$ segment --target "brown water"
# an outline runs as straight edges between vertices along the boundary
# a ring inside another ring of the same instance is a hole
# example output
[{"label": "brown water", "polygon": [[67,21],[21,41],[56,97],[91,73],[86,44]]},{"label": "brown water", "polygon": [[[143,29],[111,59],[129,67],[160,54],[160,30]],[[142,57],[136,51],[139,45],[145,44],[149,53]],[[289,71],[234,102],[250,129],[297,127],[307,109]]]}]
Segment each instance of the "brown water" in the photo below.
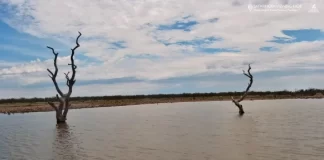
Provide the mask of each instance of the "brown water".
[{"label": "brown water", "polygon": [[223,160],[252,160],[256,159],[265,160],[282,160],[287,159],[292,160],[324,160],[324,100],[277,100],[275,101],[249,101],[243,102],[247,113],[242,117],[237,116],[237,108],[230,102],[206,102],[161,104],[134,106],[73,110],[69,111],[68,125],[56,126],[54,118],[54,112],[20,114],[10,115],[0,115],[0,159],[19,160],[59,160],[88,159],[105,160],[109,159],[124,160],[204,160],[212,159]]}]

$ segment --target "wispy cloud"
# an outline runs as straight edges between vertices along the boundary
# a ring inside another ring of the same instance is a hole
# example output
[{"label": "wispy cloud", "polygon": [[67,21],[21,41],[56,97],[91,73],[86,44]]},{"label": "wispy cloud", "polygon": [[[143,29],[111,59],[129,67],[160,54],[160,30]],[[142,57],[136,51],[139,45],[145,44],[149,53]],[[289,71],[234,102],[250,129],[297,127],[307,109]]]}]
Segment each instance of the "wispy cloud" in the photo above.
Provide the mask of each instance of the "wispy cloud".
[{"label": "wispy cloud", "polygon": [[[8,46],[0,48],[0,53],[4,58],[0,58],[0,81],[8,87],[0,86],[8,94],[0,96],[14,96],[18,97],[32,90],[34,96],[54,95],[54,91],[47,76],[46,68],[53,68],[53,56],[45,45],[49,45],[60,51],[60,68],[58,80],[65,82],[63,72],[70,70],[68,65],[70,50],[75,44],[75,38],[80,30],[83,35],[80,40],[81,47],[77,51],[76,57],[78,66],[77,73],[78,92],[73,93],[77,95],[102,94],[154,93],[163,92],[180,92],[241,90],[240,86],[247,83],[238,83],[237,79],[245,80],[241,72],[248,63],[252,63],[252,72],[258,76],[252,89],[287,89],[303,87],[320,87],[321,74],[312,72],[324,69],[323,39],[324,21],[320,21],[324,12],[320,10],[324,4],[323,0],[315,2],[320,13],[307,13],[313,4],[305,0],[297,1],[304,7],[296,12],[250,12],[247,7],[248,2],[223,0],[219,1],[210,0],[204,1],[196,0],[188,1],[184,0],[148,1],[137,0],[131,1],[127,0],[123,1],[49,0],[45,2],[41,0],[0,0],[0,32],[4,38],[0,39],[0,46]],[[271,0],[267,1],[255,0],[253,4],[273,4],[277,2]],[[234,74],[227,79],[209,80],[224,76],[223,74]],[[309,80],[304,80],[303,72],[312,73]],[[136,81],[124,81],[124,77],[133,77]],[[197,76],[202,74],[206,76],[195,81],[191,81]],[[170,81],[182,77],[191,77],[184,79]],[[284,3],[290,4],[298,2],[288,1]],[[277,70],[282,70],[286,74],[280,74]],[[269,75],[274,78],[263,78]],[[42,85],[43,89],[35,89]],[[14,56],[8,53],[15,52]],[[170,83],[163,81],[169,79]],[[14,86],[22,86],[20,89]],[[298,75],[293,74],[298,71]]]},{"label": "wispy cloud", "polygon": [[186,32],[191,31],[193,27],[197,25],[198,24],[199,24],[198,22],[194,20],[190,20],[189,18],[193,17],[191,16],[186,16],[184,17],[183,18],[183,19],[177,21],[170,24],[162,24],[158,25],[157,30],[167,31],[170,30],[182,30]]},{"label": "wispy cloud", "polygon": [[219,38],[218,38],[211,36],[213,37],[198,38],[190,40],[179,41],[172,43],[164,42],[165,45],[186,45],[195,46],[200,47],[198,46],[208,45],[214,43],[215,41],[219,41],[223,39]]},{"label": "wispy cloud", "polygon": [[304,42],[323,41],[324,41],[324,31],[322,31],[319,29],[300,29],[298,30],[283,30],[282,33],[289,37],[280,37],[274,36],[274,39],[269,42],[282,43],[289,43]]},{"label": "wispy cloud", "polygon": [[279,49],[275,47],[267,46],[263,47],[262,48],[261,46],[260,51],[264,51],[269,52],[279,51]]}]

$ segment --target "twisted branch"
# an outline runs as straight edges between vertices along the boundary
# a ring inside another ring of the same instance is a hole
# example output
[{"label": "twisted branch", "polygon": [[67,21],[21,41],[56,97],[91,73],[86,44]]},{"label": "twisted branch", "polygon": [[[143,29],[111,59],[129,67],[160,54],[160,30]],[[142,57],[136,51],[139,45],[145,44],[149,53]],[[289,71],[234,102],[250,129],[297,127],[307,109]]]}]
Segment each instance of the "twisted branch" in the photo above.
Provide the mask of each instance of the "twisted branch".
[{"label": "twisted branch", "polygon": [[77,38],[76,39],[76,46],[72,49],[70,50],[72,51],[71,56],[71,64],[67,64],[70,65],[71,65],[72,73],[72,75],[70,79],[68,80],[69,82],[68,81],[69,90],[67,95],[70,96],[72,92],[72,88],[76,80],[75,79],[75,75],[77,66],[74,63],[74,57],[73,59],[75,52],[75,50],[79,47],[80,47],[79,43],[78,41],[82,34],[79,31],[79,34]]},{"label": "twisted branch", "polygon": [[70,82],[69,76],[68,76],[70,72],[66,73],[64,73],[67,81],[66,84],[68,87],[69,85],[69,80]]},{"label": "twisted branch", "polygon": [[248,73],[246,73],[243,69],[243,74],[249,78],[250,80],[250,82],[249,82],[247,87],[244,93],[240,98],[241,99],[235,100],[232,96],[231,99],[232,97],[232,101],[240,110],[240,114],[243,114],[244,113],[243,108],[243,106],[239,103],[244,100],[244,99],[247,95],[252,85],[253,81],[253,77],[251,73],[250,74],[251,67],[249,63]]},{"label": "twisted branch", "polygon": [[56,81],[57,74],[58,72],[57,61],[58,53],[56,53],[54,49],[51,47],[47,46],[47,48],[51,49],[55,57],[54,58],[54,63],[55,71],[54,73],[49,69],[46,70],[51,74],[49,76],[52,80],[57,91],[60,96],[63,96],[63,94],[58,85]]},{"label": "twisted branch", "polygon": [[252,85],[253,81],[253,77],[251,73],[250,74],[251,67],[249,63],[248,74],[243,70],[243,74],[249,78],[250,80],[250,82],[249,82],[244,94],[243,94],[239,100],[236,101],[241,102],[243,99],[244,101],[244,99],[247,95],[249,90]]}]

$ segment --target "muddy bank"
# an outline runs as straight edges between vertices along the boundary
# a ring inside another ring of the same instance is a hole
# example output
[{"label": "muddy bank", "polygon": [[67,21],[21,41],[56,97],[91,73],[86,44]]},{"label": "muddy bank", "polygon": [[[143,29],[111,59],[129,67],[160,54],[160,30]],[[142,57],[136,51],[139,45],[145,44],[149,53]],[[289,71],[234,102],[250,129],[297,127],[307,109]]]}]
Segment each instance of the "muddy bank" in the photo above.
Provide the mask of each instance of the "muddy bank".
[{"label": "muddy bank", "polygon": [[[186,102],[205,101],[229,101],[232,99],[229,97],[185,97],[181,98],[180,96],[175,98],[154,98],[132,99],[107,100],[98,100],[76,101],[71,101],[71,105],[70,109],[94,108],[101,107],[113,107],[129,105],[153,104],[164,103]],[[36,112],[40,112],[55,111],[45,102],[37,102],[33,103],[8,103],[0,104],[0,113],[8,114],[21,113]],[[312,96],[304,97],[282,96],[248,96],[245,100],[265,100],[288,99],[302,99],[317,98]]]}]

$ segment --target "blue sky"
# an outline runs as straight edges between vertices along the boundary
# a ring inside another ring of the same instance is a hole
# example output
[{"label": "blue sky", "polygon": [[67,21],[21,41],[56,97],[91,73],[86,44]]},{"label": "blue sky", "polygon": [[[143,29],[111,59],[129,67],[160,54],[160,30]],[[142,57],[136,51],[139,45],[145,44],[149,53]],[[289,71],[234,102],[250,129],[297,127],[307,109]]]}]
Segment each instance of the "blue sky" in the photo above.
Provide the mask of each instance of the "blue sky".
[{"label": "blue sky", "polygon": [[[70,49],[74,47],[78,30],[83,34],[80,40],[81,47],[77,51],[75,57],[77,61],[77,81],[73,95],[80,96],[174,93],[240,91],[244,90],[249,80],[241,72],[246,69],[250,62],[255,79],[252,90],[291,90],[314,87],[323,88],[324,74],[324,22],[318,20],[323,16],[324,12],[314,13],[308,12],[312,4],[307,1],[297,2],[303,4],[303,8],[295,12],[284,12],[249,11],[247,7],[248,2],[237,3],[233,1],[213,1],[203,2],[196,0],[189,2],[182,0],[166,2],[157,2],[137,3],[137,1],[110,2],[106,1],[101,2],[80,0],[49,0],[49,3],[44,3],[40,0],[30,0],[22,1],[10,0],[0,1],[0,76],[0,98],[19,97],[41,97],[52,96],[56,94],[53,85],[47,75],[47,68],[53,69],[53,55],[45,46],[52,46],[59,54],[58,64],[60,69],[58,80],[61,87],[66,90],[63,72],[69,71],[69,61]],[[264,3],[272,4],[276,1],[259,1],[249,2],[254,4]],[[320,0],[317,4],[319,10],[324,4]]]},{"label": "blue sky", "polygon": [[5,61],[14,62],[26,62],[37,59],[37,58],[41,59],[45,59],[50,58],[50,55],[46,54],[44,51],[44,47],[46,47],[46,45],[55,44],[58,46],[63,46],[63,45],[52,40],[48,39],[44,40],[44,39],[37,38],[28,34],[24,33],[22,33],[9,26],[9,25],[2,21],[0,21],[0,33],[2,36],[0,40],[1,49],[0,47],[1,55],[1,60]]}]

